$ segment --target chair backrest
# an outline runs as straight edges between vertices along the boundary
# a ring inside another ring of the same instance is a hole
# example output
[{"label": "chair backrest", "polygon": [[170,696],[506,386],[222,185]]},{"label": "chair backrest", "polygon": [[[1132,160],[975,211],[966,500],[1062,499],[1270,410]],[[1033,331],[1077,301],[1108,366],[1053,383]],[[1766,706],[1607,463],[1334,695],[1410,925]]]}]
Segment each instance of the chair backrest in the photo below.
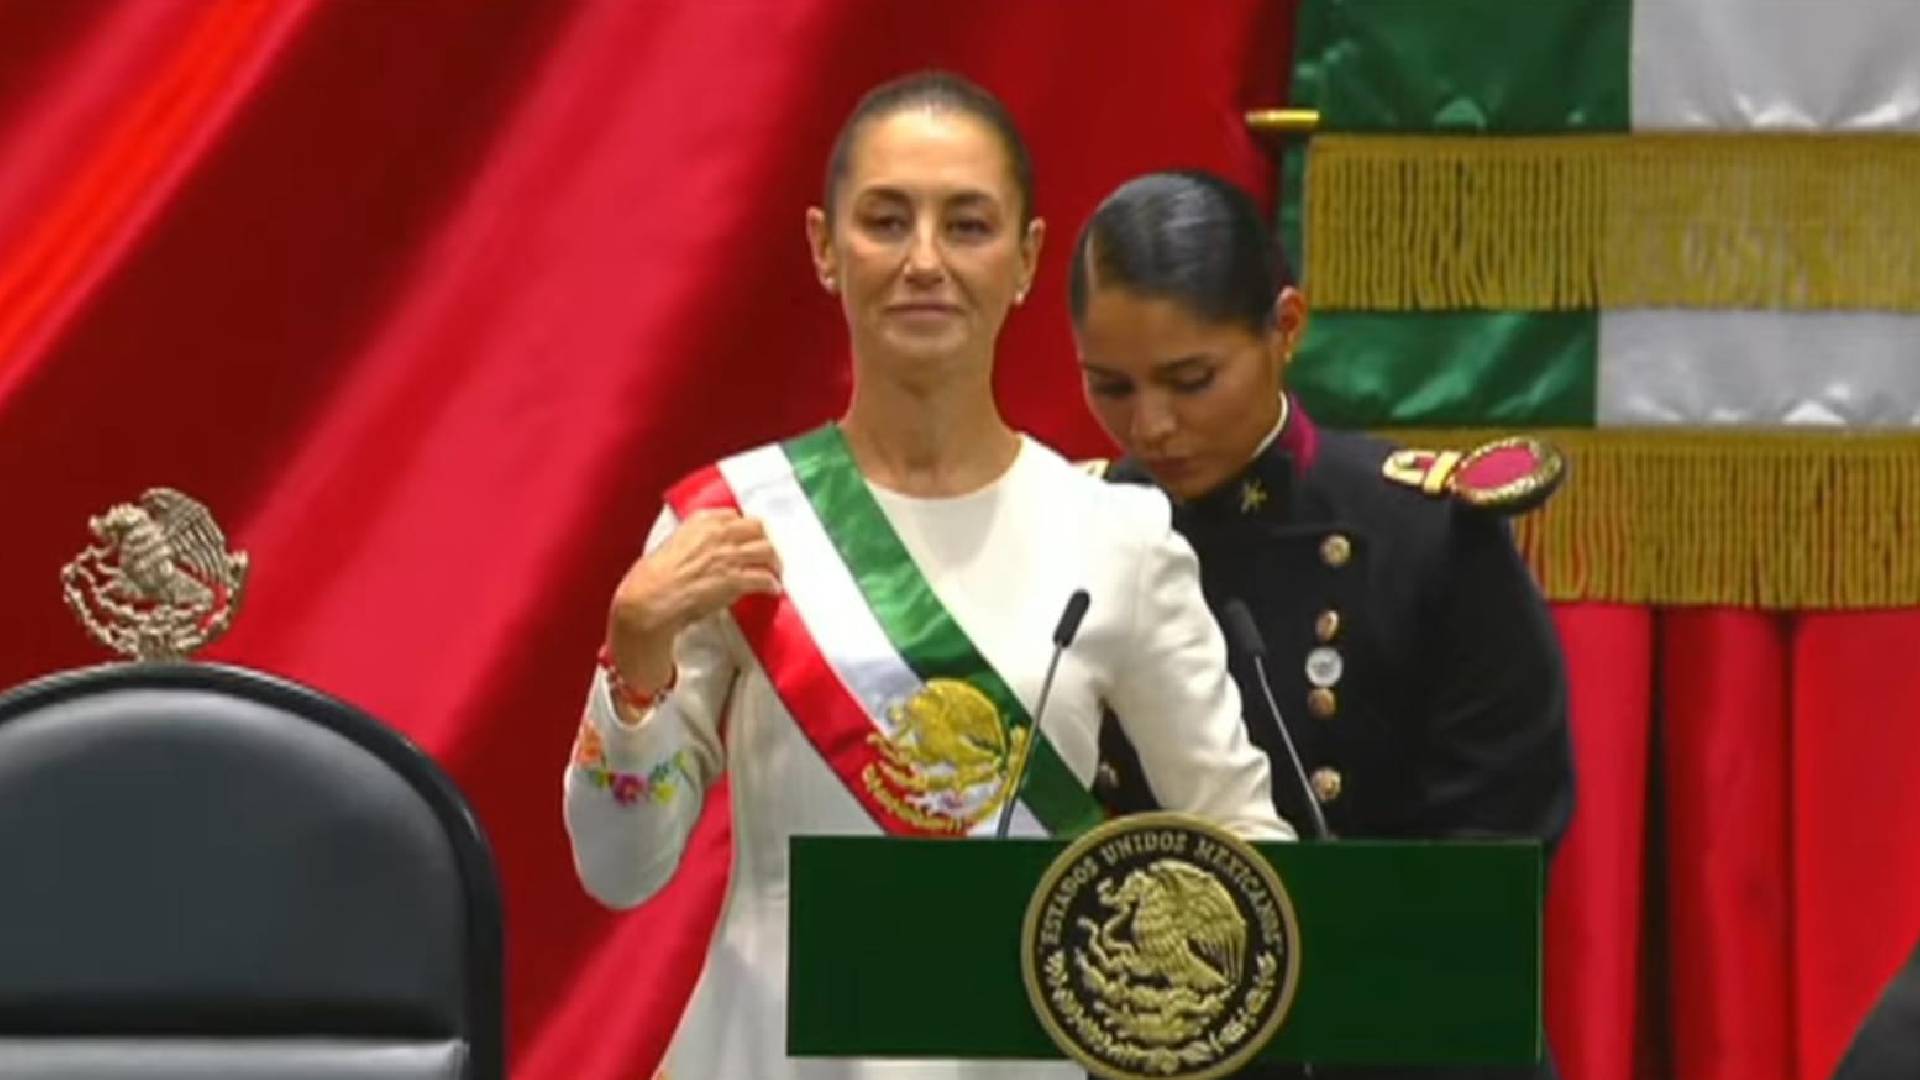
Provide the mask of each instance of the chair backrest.
[{"label": "chair backrest", "polygon": [[127,663],[58,674],[0,694],[0,1076],[116,1080],[265,1077],[299,1080],[466,1078],[498,1080],[504,1075],[501,894],[485,836],[455,785],[404,736],[338,700],[271,676],[218,665]]}]

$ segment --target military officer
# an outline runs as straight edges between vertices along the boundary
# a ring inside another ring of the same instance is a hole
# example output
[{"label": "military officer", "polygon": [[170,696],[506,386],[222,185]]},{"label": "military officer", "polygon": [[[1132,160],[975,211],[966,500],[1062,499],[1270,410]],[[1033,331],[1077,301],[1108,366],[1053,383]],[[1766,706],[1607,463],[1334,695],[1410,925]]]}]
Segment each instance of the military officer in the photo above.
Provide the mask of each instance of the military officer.
[{"label": "military officer", "polygon": [[[1371,437],[1319,428],[1282,386],[1283,367],[1305,331],[1307,311],[1248,196],[1207,173],[1144,175],[1110,195],[1081,231],[1071,262],[1070,301],[1089,405],[1127,456],[1105,471],[1115,481],[1159,484],[1175,503],[1175,524],[1198,552],[1207,602],[1232,632],[1230,605],[1244,605],[1264,646],[1279,718],[1269,709],[1244,648],[1232,659],[1251,738],[1272,756],[1276,808],[1308,838],[1316,803],[1332,836],[1345,838],[1535,837],[1551,849],[1567,827],[1574,799],[1563,657],[1544,601],[1511,540],[1506,515],[1529,509],[1548,497],[1564,468],[1553,449],[1530,439],[1506,440],[1466,454],[1401,451]],[[1116,813],[1150,809],[1157,803],[1116,726],[1102,735],[1101,795]],[[1314,1076],[1552,1076],[1550,1061],[1536,1070],[1314,1070]],[[1256,1069],[1246,1076],[1297,1075]]]}]

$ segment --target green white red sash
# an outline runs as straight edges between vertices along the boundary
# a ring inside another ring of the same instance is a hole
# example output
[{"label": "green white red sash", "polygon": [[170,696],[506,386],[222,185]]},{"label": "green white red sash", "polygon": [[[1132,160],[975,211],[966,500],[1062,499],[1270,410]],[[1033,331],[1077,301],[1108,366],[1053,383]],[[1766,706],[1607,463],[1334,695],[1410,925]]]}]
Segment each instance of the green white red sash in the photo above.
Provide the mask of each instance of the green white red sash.
[{"label": "green white red sash", "polygon": [[1016,834],[1073,835],[1101,819],[1102,810],[1044,737],[1034,738],[1024,705],[971,642],[924,578],[864,482],[837,427],[829,426],[789,441],[740,454],[687,477],[667,494],[681,520],[703,508],[729,508],[762,521],[783,562],[785,591],[782,597],[750,596],[735,603],[734,617],[789,712],[847,789],[887,832],[898,835],[947,836],[993,832],[1009,768],[1022,752],[1032,755],[1012,830]]}]

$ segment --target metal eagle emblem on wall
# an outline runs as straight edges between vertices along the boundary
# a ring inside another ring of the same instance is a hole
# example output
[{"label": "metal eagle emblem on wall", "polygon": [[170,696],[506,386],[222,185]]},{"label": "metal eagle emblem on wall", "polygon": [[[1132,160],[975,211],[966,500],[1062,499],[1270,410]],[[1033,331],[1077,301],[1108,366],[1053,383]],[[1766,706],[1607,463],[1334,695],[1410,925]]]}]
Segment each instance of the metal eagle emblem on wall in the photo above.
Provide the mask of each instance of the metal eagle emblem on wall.
[{"label": "metal eagle emblem on wall", "polygon": [[121,655],[140,660],[181,660],[226,633],[239,606],[248,568],[247,554],[228,552],[224,535],[205,506],[174,489],[156,488],[144,492],[137,505],[118,504],[88,522],[96,541],[63,567],[61,577],[66,601],[92,638]]}]

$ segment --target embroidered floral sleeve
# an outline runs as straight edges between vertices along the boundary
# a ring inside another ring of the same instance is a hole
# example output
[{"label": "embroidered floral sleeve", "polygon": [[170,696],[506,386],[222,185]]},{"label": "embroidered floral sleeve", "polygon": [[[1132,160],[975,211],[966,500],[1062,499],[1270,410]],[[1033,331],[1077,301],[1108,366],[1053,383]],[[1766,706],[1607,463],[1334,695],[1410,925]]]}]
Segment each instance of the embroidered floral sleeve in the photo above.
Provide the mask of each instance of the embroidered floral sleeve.
[{"label": "embroidered floral sleeve", "polygon": [[[670,692],[659,693],[646,709],[627,716],[616,701],[604,666],[596,662],[570,755],[563,767],[563,812],[576,874],[588,893],[610,908],[628,908],[643,902],[671,881],[703,809],[707,789],[726,771],[724,731],[731,690],[740,666],[729,615],[718,611],[680,630],[674,645],[675,680]],[[669,509],[657,520],[645,546],[651,552],[670,534],[676,521]]]},{"label": "embroidered floral sleeve", "polygon": [[574,746],[572,761],[590,785],[609,794],[615,803],[624,807],[630,807],[644,801],[663,806],[672,803],[690,781],[685,750],[677,750],[641,772],[631,772],[612,769],[607,762],[602,738],[590,717],[582,721]]}]

